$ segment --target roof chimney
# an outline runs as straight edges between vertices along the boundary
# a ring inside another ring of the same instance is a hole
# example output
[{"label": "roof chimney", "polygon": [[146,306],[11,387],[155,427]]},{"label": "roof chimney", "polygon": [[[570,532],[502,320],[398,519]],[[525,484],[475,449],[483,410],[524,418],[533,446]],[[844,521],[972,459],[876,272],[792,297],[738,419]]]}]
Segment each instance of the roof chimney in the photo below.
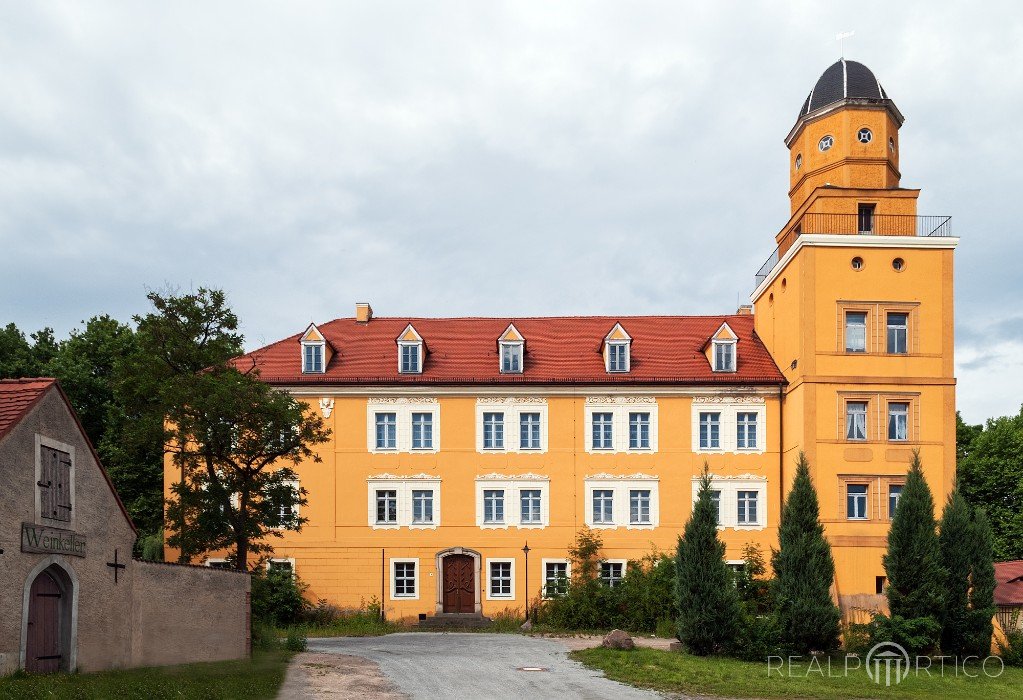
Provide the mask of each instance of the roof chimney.
[{"label": "roof chimney", "polygon": [[368,323],[372,318],[373,311],[369,303],[363,302],[358,302],[356,305],[356,322],[361,323]]},{"label": "roof chimney", "polygon": [[753,306],[750,304],[743,304],[738,307],[736,314],[738,315],[753,315]]}]

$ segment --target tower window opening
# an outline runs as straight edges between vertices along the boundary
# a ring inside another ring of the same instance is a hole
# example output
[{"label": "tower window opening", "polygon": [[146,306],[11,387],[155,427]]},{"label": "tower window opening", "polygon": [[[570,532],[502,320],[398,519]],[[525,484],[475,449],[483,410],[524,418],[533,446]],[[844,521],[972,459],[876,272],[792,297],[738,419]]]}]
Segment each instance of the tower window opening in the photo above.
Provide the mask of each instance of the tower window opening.
[{"label": "tower window opening", "polygon": [[858,271],[863,269],[863,259],[857,256],[852,259],[851,264],[852,268]]},{"label": "tower window opening", "polygon": [[860,143],[867,144],[872,141],[872,131],[868,128],[865,127],[860,129],[857,133],[857,139]]},{"label": "tower window opening", "polygon": [[798,171],[800,170],[802,163],[802,155],[798,153],[795,159],[795,170]]},{"label": "tower window opening", "polygon": [[818,149],[822,152],[828,151],[834,144],[834,137],[830,135],[826,135],[821,138],[818,144]]},{"label": "tower window opening", "polygon": [[874,220],[875,204],[858,204],[858,232],[861,234],[870,234],[874,232]]},{"label": "tower window opening", "polygon": [[904,262],[902,258],[895,258],[892,263],[893,269],[898,272],[901,272],[904,268]]},{"label": "tower window opening", "polygon": [[890,152],[891,151],[894,155],[895,149],[895,144],[894,139],[893,137],[889,137],[889,142],[888,140]]}]

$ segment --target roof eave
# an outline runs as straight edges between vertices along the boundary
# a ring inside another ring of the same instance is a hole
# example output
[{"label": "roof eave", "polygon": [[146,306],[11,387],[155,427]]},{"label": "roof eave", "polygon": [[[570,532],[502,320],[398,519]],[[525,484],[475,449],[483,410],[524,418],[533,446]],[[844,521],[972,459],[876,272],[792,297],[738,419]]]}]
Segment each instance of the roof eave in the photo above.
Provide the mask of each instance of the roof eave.
[{"label": "roof eave", "polygon": [[809,123],[825,116],[838,109],[848,106],[861,107],[871,109],[882,109],[888,112],[896,122],[897,126],[901,127],[905,120],[904,116],[891,99],[887,98],[882,99],[857,97],[848,97],[836,101],[800,116],[784,140],[786,147],[790,147],[801,132],[803,127]]}]

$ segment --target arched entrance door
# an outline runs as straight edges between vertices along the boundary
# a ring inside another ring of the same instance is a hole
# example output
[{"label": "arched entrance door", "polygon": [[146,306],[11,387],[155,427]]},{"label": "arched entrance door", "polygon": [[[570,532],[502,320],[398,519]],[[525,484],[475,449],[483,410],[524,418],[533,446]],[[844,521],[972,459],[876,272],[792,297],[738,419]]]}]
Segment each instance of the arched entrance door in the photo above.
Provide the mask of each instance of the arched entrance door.
[{"label": "arched entrance door", "polygon": [[54,576],[47,569],[37,575],[30,588],[25,656],[25,670],[31,673],[51,673],[56,672],[66,665],[65,658],[63,620],[63,611],[69,602],[65,600],[65,592]]},{"label": "arched entrance door", "polygon": [[474,558],[466,554],[449,554],[443,558],[443,613],[474,613],[476,609],[475,604],[476,599],[475,562]]}]

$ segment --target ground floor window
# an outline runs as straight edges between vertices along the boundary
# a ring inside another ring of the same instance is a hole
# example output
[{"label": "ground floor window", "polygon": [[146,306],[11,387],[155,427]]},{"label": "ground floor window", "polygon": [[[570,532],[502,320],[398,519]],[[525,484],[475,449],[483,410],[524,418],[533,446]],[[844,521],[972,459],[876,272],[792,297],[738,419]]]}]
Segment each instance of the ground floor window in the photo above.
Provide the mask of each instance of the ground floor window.
[{"label": "ground floor window", "polygon": [[602,582],[609,587],[613,587],[619,583],[624,577],[625,562],[616,561],[605,561],[600,563],[599,577]]},{"label": "ground floor window", "polygon": [[544,597],[551,598],[566,594],[568,589],[568,561],[544,561]]},{"label": "ground floor window", "polygon": [[392,598],[414,598],[418,597],[417,580],[417,560],[392,560],[393,575],[392,580]]},{"label": "ground floor window", "polygon": [[504,597],[513,597],[512,561],[489,561],[489,575],[488,579],[489,587],[489,596],[493,598]]},{"label": "ground floor window", "polygon": [[267,562],[267,571],[286,571],[290,573],[294,573],[294,562],[290,559],[272,559]]}]

